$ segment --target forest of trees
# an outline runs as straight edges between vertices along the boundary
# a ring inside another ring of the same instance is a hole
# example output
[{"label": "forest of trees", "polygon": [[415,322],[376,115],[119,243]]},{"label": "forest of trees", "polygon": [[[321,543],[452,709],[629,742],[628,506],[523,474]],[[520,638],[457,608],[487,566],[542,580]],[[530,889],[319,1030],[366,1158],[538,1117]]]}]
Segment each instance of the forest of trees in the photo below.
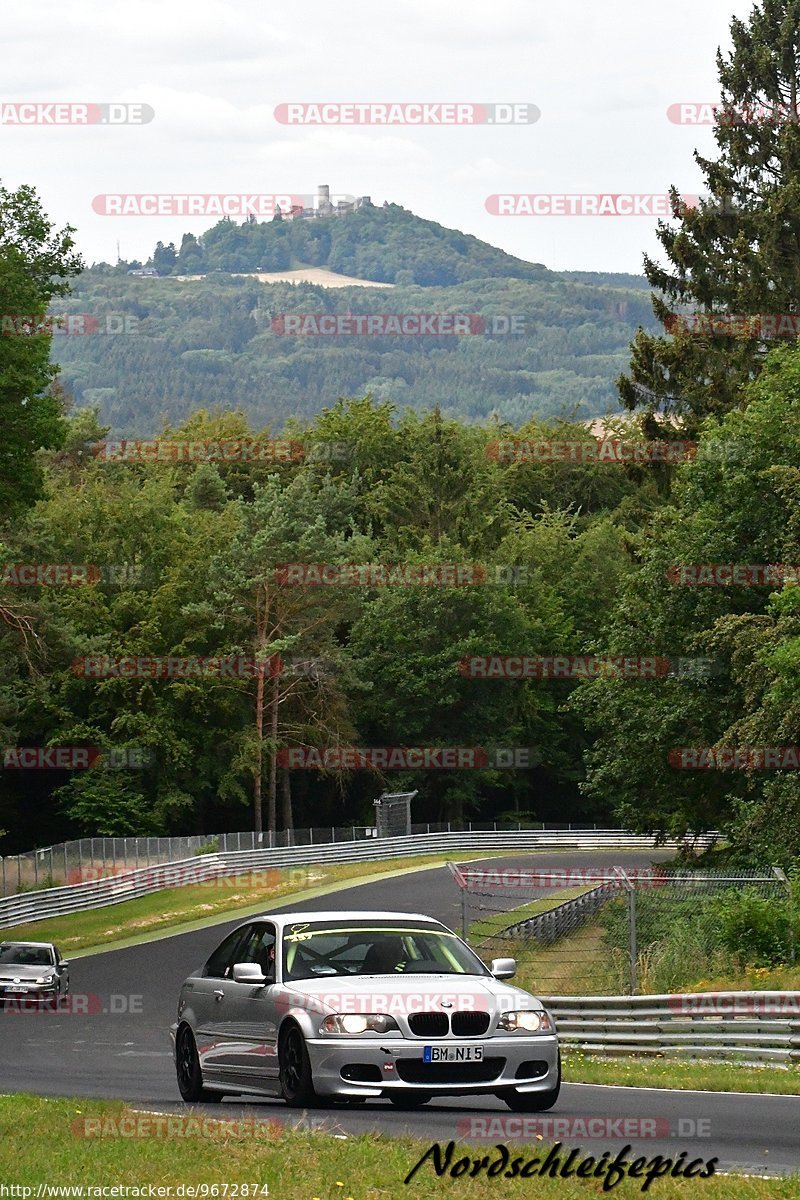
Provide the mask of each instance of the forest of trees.
[{"label": "forest of trees", "polygon": [[[518,425],[531,415],[582,418],[598,417],[616,406],[614,378],[628,365],[628,345],[638,326],[656,329],[647,292],[628,283],[611,285],[547,275],[545,279],[481,278],[452,287],[401,286],[392,289],[330,288],[308,283],[263,284],[254,279],[220,275],[189,282],[99,274],[96,269],[78,277],[70,297],[53,305],[53,310],[76,318],[89,313],[100,329],[85,336],[58,335],[52,340],[63,382],[79,404],[99,408],[101,418],[119,436],[149,436],[159,429],[164,417],[178,424],[198,408],[236,408],[246,412],[256,426],[268,423],[278,431],[291,415],[309,419],[344,395],[365,395],[423,412],[438,406],[444,415],[471,421],[494,415]],[[433,312],[478,314],[486,320],[486,331],[466,336],[290,336],[276,331],[277,318],[286,313],[416,314]],[[512,317],[519,332],[508,332]]]},{"label": "forest of trees", "polygon": [[[426,819],[614,820],[638,830],[674,834],[722,828],[740,861],[800,863],[800,347],[745,332],[673,333],[669,309],[686,305],[708,314],[800,311],[800,137],[796,120],[718,126],[718,159],[704,163],[711,201],[701,212],[681,209],[659,231],[668,265],[647,264],[655,313],[646,320],[641,289],[548,275],[498,279],[496,272],[427,289],[411,310],[532,313],[537,334],[527,342],[464,338],[458,348],[421,345],[415,359],[397,346],[378,346],[359,367],[370,386],[351,386],[354,349],[287,344],[270,326],[277,311],[359,311],[354,293],[259,288],[249,281],[134,281],[97,270],[81,276],[69,301],[62,295],[79,270],[69,230],[53,231],[32,190],[0,191],[0,297],[5,312],[87,311],[87,299],[140,316],[143,338],[61,339],[56,349],[73,405],[49,367],[46,331],[0,339],[0,743],[7,747],[85,746],[144,754],[130,770],[4,770],[0,775],[0,820],[8,850],[77,833],[160,833],[356,823],[369,819],[377,790],[414,788]],[[534,403],[543,375],[610,366],[609,340],[633,319],[642,324],[618,384],[623,405],[633,412],[618,437],[646,444],[693,440],[687,461],[592,461],[588,454],[534,455],[530,443],[588,441],[579,405],[560,421]],[[766,0],[747,25],[733,21],[733,53],[719,63],[723,102],[780,107],[798,94],[798,8],[795,0]],[[488,758],[475,769],[298,768],[290,751],[391,747],[482,747]],[[572,670],[552,678],[495,678],[467,668],[486,655],[665,663],[650,675]],[[362,582],[344,587],[293,574],[292,563],[352,571],[354,563],[468,571],[467,583]],[[252,675],[97,672],[96,663],[135,659],[248,660],[270,665]],[[98,444],[131,432],[208,446],[187,462],[103,454]],[[221,447],[277,436],[292,441],[285,455],[224,460]],[[24,564],[72,564],[75,577],[32,579]],[[417,294],[404,279],[380,301],[400,312]],[[526,751],[514,770],[491,757],[499,747]],[[334,267],[353,272],[344,242]],[[274,403],[278,378],[292,386]],[[528,446],[501,454],[498,441]]]}]

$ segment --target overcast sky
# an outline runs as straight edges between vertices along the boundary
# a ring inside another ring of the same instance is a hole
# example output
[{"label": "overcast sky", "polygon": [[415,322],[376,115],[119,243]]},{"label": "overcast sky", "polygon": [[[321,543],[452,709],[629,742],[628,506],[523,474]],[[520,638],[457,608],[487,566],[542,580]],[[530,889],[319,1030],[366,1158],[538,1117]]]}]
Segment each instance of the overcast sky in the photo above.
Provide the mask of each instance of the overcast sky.
[{"label": "overcast sky", "polygon": [[[124,258],[147,258],[158,239],[178,242],[183,231],[201,233],[213,218],[103,217],[92,212],[92,197],[104,193],[308,193],[329,182],[332,192],[372,195],[373,202],[394,201],[425,217],[473,234],[524,258],[558,269],[640,271],[643,250],[656,251],[653,217],[497,217],[486,212],[485,200],[492,193],[663,193],[671,183],[690,194],[702,189],[692,150],[714,151],[710,127],[672,124],[665,113],[673,102],[717,100],[715,49],[728,46],[731,15],[745,16],[753,5],[737,0],[602,0],[562,0],[548,5],[539,0],[397,0],[372,4],[307,0],[278,6],[253,0],[140,0],[117,6],[105,0],[40,0],[34,5],[10,5],[3,5],[3,103],[56,101],[149,103],[156,117],[144,126],[0,127],[0,170],[4,185],[34,184],[55,222],[74,224],[85,259],[115,261],[117,240]],[[317,127],[280,125],[273,116],[276,105],[287,102],[442,101],[529,102],[542,110],[538,123],[508,127]]]}]

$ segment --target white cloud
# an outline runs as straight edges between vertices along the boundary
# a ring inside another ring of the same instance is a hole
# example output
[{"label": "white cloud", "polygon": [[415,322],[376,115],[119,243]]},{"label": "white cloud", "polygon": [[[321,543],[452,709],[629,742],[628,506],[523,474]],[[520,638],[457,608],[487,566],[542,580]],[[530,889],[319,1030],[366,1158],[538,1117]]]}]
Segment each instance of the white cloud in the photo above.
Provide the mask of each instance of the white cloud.
[{"label": "white cloud", "polygon": [[[528,0],[461,0],[456,7],[416,0],[369,6],[308,0],[299,5],[264,6],[262,0],[141,0],[117,6],[94,0],[41,0],[34,8],[4,5],[4,100],[135,100],[153,105],[157,118],[144,128],[0,129],[4,183],[34,183],[55,221],[75,223],[87,258],[113,258],[118,237],[126,255],[147,256],[158,238],[169,241],[204,224],[100,217],[91,211],[91,197],[106,191],[313,191],[321,180],[337,191],[396,201],[425,216],[485,238],[520,256],[572,269],[639,270],[642,250],[655,251],[654,222],[646,219],[496,219],[484,210],[485,197],[497,191],[656,191],[673,182],[688,191],[701,188],[691,150],[714,152],[710,129],[672,126],[665,116],[669,103],[716,97],[715,48],[727,44],[729,17],[748,13],[751,0],[673,0],[659,9],[631,0],[565,0],[557,6],[534,5]],[[292,100],[422,100],[527,101],[541,107],[542,119],[532,126],[445,128],[286,127],[272,118],[276,104]]]}]

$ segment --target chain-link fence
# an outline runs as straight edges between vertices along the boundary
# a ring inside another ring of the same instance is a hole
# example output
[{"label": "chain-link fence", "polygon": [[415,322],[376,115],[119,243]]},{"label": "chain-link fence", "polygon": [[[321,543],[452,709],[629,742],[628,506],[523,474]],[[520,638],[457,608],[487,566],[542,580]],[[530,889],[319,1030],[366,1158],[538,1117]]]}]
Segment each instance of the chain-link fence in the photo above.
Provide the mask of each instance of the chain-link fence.
[{"label": "chain-link fence", "polygon": [[800,923],[797,892],[780,869],[738,872],[681,870],[661,867],[530,870],[454,867],[450,869],[461,893],[462,934],[483,958],[516,957],[519,986],[544,995],[578,995],[659,994],[703,985],[709,981],[736,975],[752,964],[794,963]]},{"label": "chain-link fence", "polygon": [[[379,836],[380,831],[374,826],[349,825],[342,827],[320,827],[259,833],[247,831],[220,834],[167,837],[147,837],[87,838],[40,848],[18,855],[0,856],[0,895],[5,896],[32,889],[75,884],[161,863],[180,861],[198,854],[220,851],[240,851],[353,841]],[[412,823],[409,833],[414,834],[448,833],[463,828],[470,832],[501,832],[505,830],[519,830],[565,832],[598,830],[598,825],[528,823],[469,822],[461,825],[442,823]],[[390,836],[384,829],[382,836]]]},{"label": "chain-link fence", "polygon": [[272,833],[238,832],[214,835],[159,837],[86,838],[41,848],[19,855],[0,858],[0,895],[5,896],[29,890],[74,884],[102,878],[147,866],[179,861],[199,855],[221,851],[245,851],[268,848],[354,840],[375,836],[373,827],[349,826],[345,828],[313,828]]}]

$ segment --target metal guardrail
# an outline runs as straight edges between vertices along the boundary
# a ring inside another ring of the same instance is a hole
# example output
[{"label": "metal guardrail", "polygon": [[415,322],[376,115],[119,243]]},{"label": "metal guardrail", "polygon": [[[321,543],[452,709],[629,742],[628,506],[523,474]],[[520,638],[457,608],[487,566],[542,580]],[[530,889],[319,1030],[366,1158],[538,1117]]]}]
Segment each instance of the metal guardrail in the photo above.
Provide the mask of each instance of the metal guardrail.
[{"label": "metal guardrail", "polygon": [[617,882],[608,882],[587,891],[550,909],[506,927],[492,937],[521,937],[525,939],[534,939],[545,944],[551,944],[567,934],[572,933],[597,912],[609,898],[621,895],[621,885]]},{"label": "metal guardrail", "polygon": [[[172,863],[201,853],[269,849],[374,839],[380,831],[374,826],[351,825],[344,827],[312,827],[269,832],[240,831],[197,835],[160,837],[92,837],[42,847],[15,855],[0,856],[0,896],[46,887],[65,886],[162,863]],[[555,824],[511,822],[501,823],[468,821],[465,828],[469,832],[550,831],[597,831],[597,824]],[[451,823],[419,822],[407,829],[385,830],[386,837],[451,832]]]},{"label": "metal guardrail", "polygon": [[629,996],[567,996],[541,997],[555,1019],[560,1041],[565,1048],[573,1047],[587,1053],[605,1055],[662,1055],[789,1066],[800,1063],[800,992],[752,991]]},{"label": "metal guardrail", "polygon": [[166,864],[160,864],[74,885],[22,893],[0,899],[0,927],[10,927],[55,916],[113,905],[172,887],[230,877],[249,872],[316,864],[349,863],[461,851],[521,851],[550,849],[575,850],[627,848],[650,849],[655,846],[652,838],[619,830],[529,831],[510,830],[503,832],[450,832],[290,847],[210,854]]}]

